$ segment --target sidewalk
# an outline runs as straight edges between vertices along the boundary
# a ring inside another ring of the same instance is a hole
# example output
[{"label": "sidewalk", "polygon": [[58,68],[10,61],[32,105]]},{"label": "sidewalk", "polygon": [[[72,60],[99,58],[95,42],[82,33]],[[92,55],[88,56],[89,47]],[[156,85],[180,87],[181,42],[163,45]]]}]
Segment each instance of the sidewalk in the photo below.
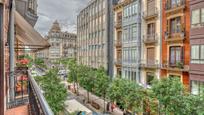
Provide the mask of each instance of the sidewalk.
[{"label": "sidewalk", "polygon": [[[103,112],[104,108],[104,100],[98,97],[91,93],[89,93],[89,98],[90,101],[94,101],[96,103],[100,106],[100,110],[97,110],[90,105],[91,104],[85,104],[88,106],[93,109],[97,111]],[[88,98],[87,95],[87,91],[85,89],[81,88],[79,88],[79,96],[77,97],[79,97],[82,102],[84,101],[82,101],[85,97],[86,100]],[[115,108],[113,111],[112,113],[111,111],[111,115],[123,115],[123,110],[122,112],[119,108]],[[105,103],[105,108],[107,105],[107,100]]]}]

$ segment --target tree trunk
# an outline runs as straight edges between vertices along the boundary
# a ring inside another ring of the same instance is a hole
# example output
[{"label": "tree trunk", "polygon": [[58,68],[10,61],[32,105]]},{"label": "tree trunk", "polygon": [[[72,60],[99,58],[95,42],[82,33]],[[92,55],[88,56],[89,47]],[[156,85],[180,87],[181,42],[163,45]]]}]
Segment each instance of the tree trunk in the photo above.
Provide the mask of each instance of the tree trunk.
[{"label": "tree trunk", "polygon": [[104,92],[104,114],[106,111],[105,98],[106,96]]},{"label": "tree trunk", "polygon": [[87,100],[89,104],[89,91],[87,91]]}]

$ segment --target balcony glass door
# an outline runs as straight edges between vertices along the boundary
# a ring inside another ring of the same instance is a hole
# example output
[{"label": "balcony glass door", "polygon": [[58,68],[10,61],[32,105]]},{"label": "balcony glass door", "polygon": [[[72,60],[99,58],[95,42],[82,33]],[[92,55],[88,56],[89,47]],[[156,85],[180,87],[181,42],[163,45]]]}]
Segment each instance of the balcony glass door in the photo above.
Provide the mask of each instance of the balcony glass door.
[{"label": "balcony glass door", "polygon": [[155,0],[148,0],[147,3],[147,15],[149,16],[154,15],[155,11]]},{"label": "balcony glass door", "polygon": [[155,23],[152,23],[147,25],[148,26],[147,29],[147,38],[150,39],[154,39],[155,31]]},{"label": "balcony glass door", "polygon": [[154,65],[155,63],[155,48],[147,48],[147,65]]},{"label": "balcony glass door", "polygon": [[175,66],[178,64],[176,63],[181,63],[182,61],[182,48],[180,47],[171,47],[170,50],[170,64],[171,66]]},{"label": "balcony glass door", "polygon": [[181,18],[179,17],[175,18],[170,20],[170,28],[171,32],[169,33],[173,34],[181,32]]}]

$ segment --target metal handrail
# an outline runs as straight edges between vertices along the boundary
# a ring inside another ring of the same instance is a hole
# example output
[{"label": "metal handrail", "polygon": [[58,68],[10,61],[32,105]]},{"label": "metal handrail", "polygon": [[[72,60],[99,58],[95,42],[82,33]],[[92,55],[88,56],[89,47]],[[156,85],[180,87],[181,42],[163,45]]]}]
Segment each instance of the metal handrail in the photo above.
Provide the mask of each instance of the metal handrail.
[{"label": "metal handrail", "polygon": [[158,39],[158,35],[156,34],[148,34],[143,36],[144,38],[144,42],[145,42],[148,41],[146,42],[157,41]]},{"label": "metal handrail", "polygon": [[143,13],[143,17],[146,18],[151,16],[158,15],[158,10],[156,6],[155,8],[150,11],[155,10],[151,13],[147,12],[149,11],[144,11]]},{"label": "metal handrail", "polygon": [[[54,115],[54,114],[51,109],[42,93],[41,94],[41,90],[35,80],[31,75],[30,71],[28,71],[28,79],[29,77],[31,87],[34,94],[36,95],[39,102],[39,104],[44,115]],[[30,104],[32,104],[31,102]]]},{"label": "metal handrail", "polygon": [[185,0],[181,0],[181,1],[173,5],[172,6],[171,2],[166,2],[166,4],[165,9],[168,10],[178,7],[182,6],[186,4]]}]

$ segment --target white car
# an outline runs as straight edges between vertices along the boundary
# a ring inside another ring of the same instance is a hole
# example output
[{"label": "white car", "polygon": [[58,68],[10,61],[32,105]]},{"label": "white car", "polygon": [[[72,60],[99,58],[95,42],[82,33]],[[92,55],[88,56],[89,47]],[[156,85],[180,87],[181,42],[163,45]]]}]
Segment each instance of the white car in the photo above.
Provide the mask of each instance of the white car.
[{"label": "white car", "polygon": [[58,75],[62,75],[67,74],[67,71],[65,70],[59,70]]}]

